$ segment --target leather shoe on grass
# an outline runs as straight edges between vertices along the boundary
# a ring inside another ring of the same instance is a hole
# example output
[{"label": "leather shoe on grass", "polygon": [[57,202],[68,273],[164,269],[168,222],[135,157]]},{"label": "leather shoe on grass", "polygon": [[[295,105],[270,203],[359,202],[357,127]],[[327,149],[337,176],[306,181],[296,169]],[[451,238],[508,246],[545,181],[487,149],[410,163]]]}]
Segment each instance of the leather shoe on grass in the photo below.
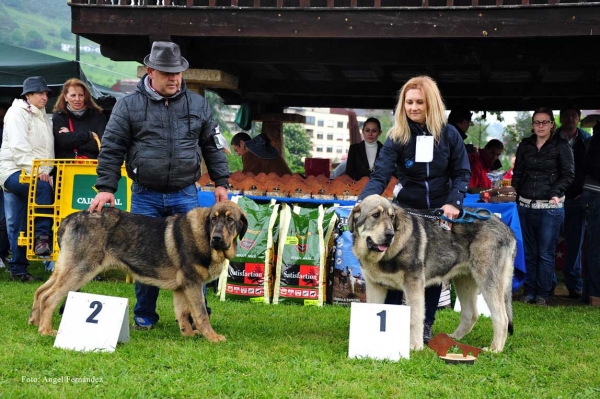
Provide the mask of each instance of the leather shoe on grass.
[{"label": "leather shoe on grass", "polygon": [[581,299],[582,297],[582,292],[579,290],[572,290],[574,291],[569,291],[568,297],[572,299]]}]

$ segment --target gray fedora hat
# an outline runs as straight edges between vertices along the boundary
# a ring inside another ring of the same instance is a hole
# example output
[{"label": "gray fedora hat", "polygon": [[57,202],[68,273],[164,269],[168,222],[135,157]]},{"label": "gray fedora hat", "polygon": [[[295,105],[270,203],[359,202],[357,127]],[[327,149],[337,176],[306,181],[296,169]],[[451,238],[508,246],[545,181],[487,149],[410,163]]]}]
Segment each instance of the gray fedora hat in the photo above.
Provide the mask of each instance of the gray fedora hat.
[{"label": "gray fedora hat", "polygon": [[180,47],[174,42],[157,41],[152,44],[151,53],[145,57],[144,62],[145,65],[151,68],[162,72],[171,73],[177,73],[185,71],[189,68],[189,62],[183,57],[181,55]]},{"label": "gray fedora hat", "polygon": [[40,76],[33,76],[35,77],[30,77],[26,79],[23,83],[23,91],[20,96],[23,96],[29,93],[42,92],[47,92],[52,95],[52,90],[48,86],[44,78]]}]

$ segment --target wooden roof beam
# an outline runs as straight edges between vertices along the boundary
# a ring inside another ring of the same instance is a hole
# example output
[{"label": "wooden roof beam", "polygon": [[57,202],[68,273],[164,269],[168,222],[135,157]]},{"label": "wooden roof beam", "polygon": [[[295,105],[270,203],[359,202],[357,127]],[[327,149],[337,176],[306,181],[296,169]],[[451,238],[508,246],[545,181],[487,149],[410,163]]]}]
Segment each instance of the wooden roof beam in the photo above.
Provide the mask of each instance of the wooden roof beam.
[{"label": "wooden roof beam", "polygon": [[[191,68],[183,73],[183,78],[190,83],[194,83],[209,89],[212,88],[220,88],[232,90],[238,90],[238,78],[225,72],[218,70],[199,69]],[[137,75],[141,78],[146,72],[146,66],[138,66]]]}]

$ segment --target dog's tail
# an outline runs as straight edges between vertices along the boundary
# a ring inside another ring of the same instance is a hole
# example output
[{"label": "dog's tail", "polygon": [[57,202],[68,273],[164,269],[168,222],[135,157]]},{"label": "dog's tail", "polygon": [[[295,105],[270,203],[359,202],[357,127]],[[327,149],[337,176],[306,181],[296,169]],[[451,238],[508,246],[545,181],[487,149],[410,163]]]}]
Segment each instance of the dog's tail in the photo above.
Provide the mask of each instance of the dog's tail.
[{"label": "dog's tail", "polygon": [[505,287],[504,298],[506,311],[508,318],[508,333],[513,336],[514,330],[513,322],[512,299],[512,285],[514,265],[514,261],[516,254],[516,240],[513,240],[512,252],[510,257],[508,257],[507,264],[504,269],[509,271],[507,274],[505,281]]},{"label": "dog's tail", "polygon": [[512,282],[511,282],[506,285],[508,289],[505,289],[504,298],[505,306],[508,319],[508,334],[513,335],[513,323],[512,300]]}]

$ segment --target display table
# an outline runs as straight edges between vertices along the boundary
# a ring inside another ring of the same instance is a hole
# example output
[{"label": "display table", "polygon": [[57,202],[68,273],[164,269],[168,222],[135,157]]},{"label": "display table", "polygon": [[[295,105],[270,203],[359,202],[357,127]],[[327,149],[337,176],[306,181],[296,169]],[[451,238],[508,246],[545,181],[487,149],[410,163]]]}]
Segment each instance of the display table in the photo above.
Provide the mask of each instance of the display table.
[{"label": "display table", "polygon": [[494,203],[477,202],[479,199],[479,194],[467,194],[463,203],[465,207],[480,208],[484,208],[501,215],[501,219],[510,227],[514,234],[517,241],[517,252],[514,264],[513,287],[513,291],[516,291],[525,281],[526,270],[524,254],[524,249],[521,229],[516,202]]},{"label": "display table", "polygon": [[[524,255],[524,250],[521,230],[516,203],[482,203],[476,202],[480,199],[478,194],[467,194],[463,206],[475,208],[484,208],[501,215],[501,219],[510,227],[515,235],[517,242],[517,252],[514,264],[514,271],[512,288],[514,292],[525,282],[526,269]],[[322,204],[325,206],[330,206],[335,204],[342,205],[354,205],[356,201],[342,200],[300,199],[300,198],[279,197],[245,196],[248,198],[258,201],[269,201],[274,198],[278,202],[305,204]],[[213,205],[215,201],[213,192],[208,192],[198,191],[198,197],[200,206],[208,207]],[[230,198],[234,195],[229,195]]]},{"label": "display table", "polygon": [[[350,206],[354,205],[356,201],[350,200],[340,200],[308,199],[289,197],[274,197],[258,196],[244,195],[244,197],[257,201],[269,201],[273,199],[280,203],[310,204],[329,206],[336,204],[341,206],[350,205]],[[206,207],[211,206],[215,203],[214,195],[213,192],[207,192],[199,191],[198,194],[199,202],[200,206]],[[236,194],[228,194],[230,199]]]}]

